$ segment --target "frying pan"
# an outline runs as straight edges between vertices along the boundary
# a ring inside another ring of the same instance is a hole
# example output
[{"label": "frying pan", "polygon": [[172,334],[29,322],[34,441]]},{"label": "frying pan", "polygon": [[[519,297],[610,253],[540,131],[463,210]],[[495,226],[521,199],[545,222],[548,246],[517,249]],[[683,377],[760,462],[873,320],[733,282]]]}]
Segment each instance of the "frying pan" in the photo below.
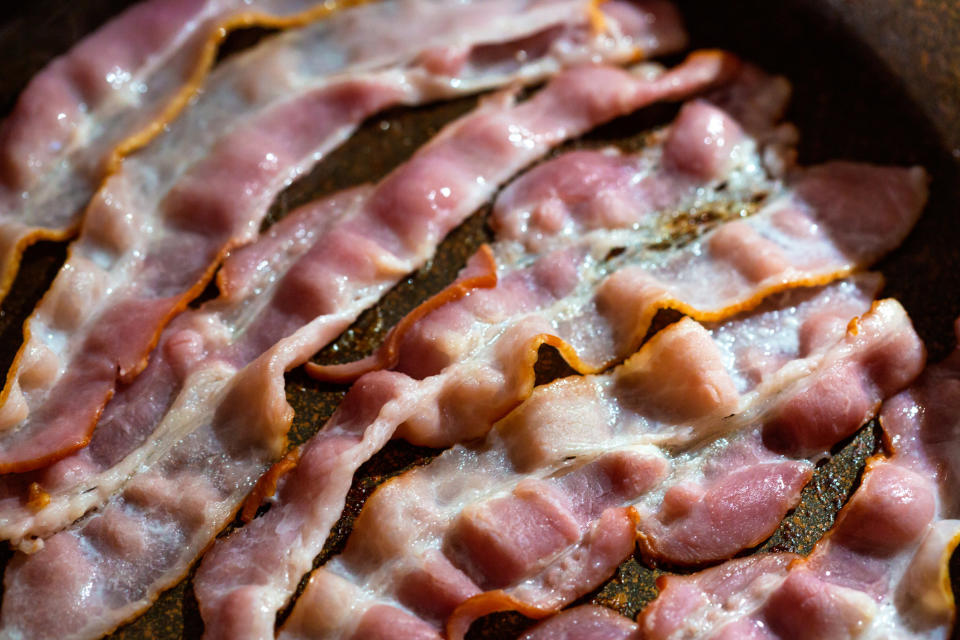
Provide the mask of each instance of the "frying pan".
[{"label": "frying pan", "polygon": [[[722,47],[792,79],[795,91],[788,118],[801,128],[800,161],[805,164],[836,158],[925,166],[932,176],[930,204],[905,244],[877,266],[888,277],[885,295],[896,296],[906,307],[934,362],[953,349],[952,321],[960,314],[960,54],[960,5],[954,0],[742,0],[733,4],[708,0],[677,0],[689,26],[693,47]],[[382,177],[443,125],[472,107],[474,100],[464,99],[421,108],[396,110],[374,117],[344,146],[278,197],[268,217],[268,224],[299,204],[348,186]],[[47,62],[132,0],[86,0],[82,6],[61,0],[36,0],[0,13],[0,114],[9,111],[23,85]],[[446,240],[432,263],[400,284],[317,358],[325,362],[348,361],[368,352],[403,314],[448,282],[477,247],[489,237],[481,210]],[[878,427],[872,423],[834,450],[834,456],[817,470],[798,507],[760,549],[809,552],[856,485],[865,460],[878,446]],[[20,342],[20,326],[52,279],[64,257],[64,246],[44,242],[28,250],[15,285],[0,309],[0,367],[8,367]],[[357,472],[346,510],[317,562],[340,550],[364,498],[384,479],[431,458],[438,452],[394,442]],[[161,597],[145,615],[115,632],[115,638],[198,638],[203,629],[188,578]],[[296,411],[291,440],[299,443],[316,431],[333,411],[346,389],[317,383],[296,370],[287,375],[287,394]],[[631,617],[656,594],[653,580],[671,567],[647,568],[631,557],[607,584],[582,599],[609,605]],[[576,144],[589,146],[629,142],[631,136],[672,117],[673,107],[655,107],[607,125]],[[512,638],[531,622],[515,614],[496,614],[476,622],[468,638]],[[538,367],[539,382],[569,373],[555,353],[544,347]],[[230,36],[221,56],[255,41],[264,32],[252,30]],[[960,587],[960,553],[952,562],[954,592]]]}]

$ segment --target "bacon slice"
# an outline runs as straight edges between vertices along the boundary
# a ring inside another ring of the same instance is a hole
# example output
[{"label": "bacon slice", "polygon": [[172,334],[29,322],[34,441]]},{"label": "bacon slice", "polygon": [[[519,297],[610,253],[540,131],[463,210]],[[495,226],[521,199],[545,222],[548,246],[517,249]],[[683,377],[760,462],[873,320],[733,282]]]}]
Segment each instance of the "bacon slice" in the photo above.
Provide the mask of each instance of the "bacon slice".
[{"label": "bacon slice", "polygon": [[[202,564],[194,584],[208,628],[241,630],[258,624],[251,618],[266,607],[268,617],[282,605],[321,546],[339,510],[355,466],[395,434],[422,445],[443,446],[484,435],[491,424],[524,399],[533,387],[533,367],[540,344],[556,345],[575,368],[589,372],[625,356],[635,347],[653,314],[646,309],[632,314],[637,326],[630,331],[616,331],[618,319],[629,315],[597,301],[614,281],[629,291],[629,283],[617,280],[621,271],[606,275],[629,260],[655,259],[656,255],[641,250],[606,262],[602,258],[615,243],[599,234],[556,249],[537,259],[508,241],[498,246],[499,276],[496,288],[479,290],[426,316],[397,340],[390,340],[391,359],[374,358],[373,366],[391,365],[394,374],[362,377],[330,423],[302,449],[299,466],[280,482],[278,497],[268,512],[215,547]],[[924,188],[922,174],[857,166],[855,170],[873,174],[876,179],[893,181],[915,197],[894,198],[872,213],[853,211],[844,200],[834,206],[848,206],[848,215],[878,215],[878,220],[899,217],[908,229],[916,217]],[[715,280],[735,281],[738,271],[730,261],[712,260],[709,235],[665,254],[664,265],[698,253],[702,261],[723,270]],[[853,269],[860,259],[848,256],[808,265],[824,278]],[[746,286],[716,309],[709,307],[701,313],[734,313],[744,300],[753,302],[758,290]],[[748,220],[761,228],[784,207],[778,202]],[[810,272],[797,270],[773,288],[802,284],[810,278]],[[819,242],[830,244],[829,223],[810,211],[817,221]],[[682,284],[687,278],[676,276],[677,300],[685,300],[689,289]],[[356,446],[343,450],[344,429],[356,440]],[[373,397],[381,399],[380,411],[362,404]],[[811,170],[813,175],[831,172],[826,168]],[[876,248],[862,247],[867,256]]]},{"label": "bacon slice", "polygon": [[[639,618],[646,638],[703,638],[890,637],[947,638],[955,621],[955,606],[950,588],[948,562],[960,539],[960,505],[955,492],[960,428],[956,408],[960,402],[960,350],[942,363],[928,368],[915,385],[887,402],[881,414],[881,424],[885,432],[887,453],[870,460],[859,488],[840,513],[834,527],[805,560],[786,555],[734,561],[691,576],[665,578],[660,597]],[[740,575],[743,595],[734,598],[718,578],[733,573]]]},{"label": "bacon slice", "polygon": [[10,116],[0,127],[0,299],[6,294],[14,279],[21,254],[28,245],[41,239],[64,240],[76,231],[83,208],[105,176],[116,170],[122,157],[143,146],[172,121],[194,96],[214,61],[218,44],[233,29],[258,25],[277,28],[295,26],[321,18],[357,0],[321,4],[310,0],[148,0],[125,11],[45,67],[27,86]]},{"label": "bacon slice", "polygon": [[[637,75],[604,66],[566,71],[528,101],[515,104],[512,91],[489,98],[474,112],[452,124],[372,190],[345,195],[283,221],[270,236],[231,257],[221,277],[222,297],[198,311],[182,314],[163,335],[160,349],[145,373],[112,401],[103,427],[95,436],[103,447],[93,446],[51,468],[51,480],[64,488],[27,526],[52,527],[44,512],[56,523],[114,493],[101,510],[52,537],[33,556],[18,555],[6,577],[10,592],[2,622],[6,631],[17,629],[39,637],[65,634],[40,608],[22,608],[15,603],[37,598],[69,611],[78,637],[103,632],[145,607],[158,591],[176,581],[229,518],[265,468],[282,453],[291,413],[283,391],[283,370],[297,365],[333,338],[397,279],[426,260],[441,237],[493,194],[498,184],[556,144],[627,108],[711,86],[724,66],[711,54],[659,75]],[[404,376],[384,371],[351,393],[360,415],[348,417],[349,407],[339,412],[348,424],[327,443],[355,455],[354,467],[375,451],[359,449],[349,423],[368,424],[370,409],[383,405],[383,394],[402,396],[413,384]],[[45,580],[66,561],[84,565],[83,582]],[[247,634],[272,635],[273,612],[258,609],[257,625],[237,629]],[[629,93],[630,103],[607,100],[600,89],[618,86]],[[512,144],[517,125],[529,133],[532,144]],[[156,405],[139,402],[144,396],[157,398]],[[446,187],[452,196],[436,197]]]},{"label": "bacon slice", "polygon": [[[635,34],[621,33],[612,18],[607,24],[612,33],[591,34],[586,0],[579,2],[579,18],[535,10],[527,17],[522,3],[501,1],[506,15],[481,13],[488,18],[478,21],[476,5],[448,5],[460,10],[439,21],[470,28],[444,31],[446,38],[420,45],[423,52],[451,42],[468,48],[456,68],[433,72],[428,59],[415,60],[410,66],[329,79],[323,65],[311,61],[326,52],[324,38],[307,31],[291,42],[284,38],[217,71],[200,102],[157,143],[126,160],[122,171],[112,176],[96,196],[65,266],[25,326],[25,342],[8,376],[2,410],[0,472],[22,472],[43,466],[87,444],[103,407],[119,380],[127,383],[141,371],[162,327],[201,290],[227,249],[253,238],[274,195],[345,137],[367,116],[389,105],[412,104],[475,91],[516,79],[533,81],[562,65],[601,56],[615,61],[636,56]],[[502,61],[511,47],[534,54],[522,64]],[[531,42],[523,37],[552,25],[558,26]],[[500,48],[493,56],[482,38],[493,38]],[[620,114],[623,107],[613,104],[604,108]],[[294,71],[278,72],[277,64]]]},{"label": "bacon slice", "polygon": [[[813,295],[793,295],[749,316],[728,321],[708,332],[688,319],[661,332],[613,374],[565,379],[541,388],[502,421],[482,445],[453,448],[430,463],[382,486],[366,503],[344,553],[321,568],[355,584],[362,597],[353,603],[352,623],[384,612],[365,613],[365,606],[397,606],[440,628],[449,615],[448,637],[461,638],[474,618],[500,609],[516,609],[539,618],[600,584],[634,548],[635,527],[659,542],[662,537],[709,558],[729,555],[768,536],[796,501],[813,465],[767,452],[758,441],[764,417],[774,408],[810,391],[840,364],[855,365],[869,378],[897,384],[890,377],[897,371],[901,388],[922,365],[922,350],[900,307],[888,301],[866,315],[857,336],[847,335],[847,318],[868,308],[878,280],[867,278],[861,286],[843,282]],[[352,626],[333,631],[327,618],[332,594],[310,584],[284,628],[289,637],[352,637]],[[700,496],[713,512],[695,514],[676,494],[700,483],[710,488]],[[675,519],[666,535],[648,525],[645,513],[662,502]],[[685,536],[688,529],[673,524],[712,515],[706,535]],[[785,478],[789,491],[764,496],[755,485],[774,485]],[[823,422],[832,423],[844,406],[823,407]],[[338,581],[314,577],[317,585],[335,585]],[[667,441],[671,447],[661,452],[650,445]],[[715,517],[725,509],[738,517]]]}]

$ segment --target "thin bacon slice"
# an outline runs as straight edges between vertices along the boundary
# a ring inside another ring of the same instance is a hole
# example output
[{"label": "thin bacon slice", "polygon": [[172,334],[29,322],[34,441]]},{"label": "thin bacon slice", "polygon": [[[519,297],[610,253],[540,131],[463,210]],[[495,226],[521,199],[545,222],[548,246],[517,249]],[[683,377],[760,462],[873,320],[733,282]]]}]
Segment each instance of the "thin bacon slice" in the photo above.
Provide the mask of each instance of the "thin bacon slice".
[{"label": "thin bacon slice", "polygon": [[[447,636],[461,638],[475,617],[503,608],[541,617],[598,585],[634,550],[634,527],[646,528],[646,521],[624,508],[634,504],[644,512],[676,488],[702,483],[724,494],[710,500],[712,509],[734,510],[739,517],[711,523],[725,547],[718,550],[707,535],[687,543],[707,554],[732,554],[768,535],[795,501],[813,465],[781,457],[759,445],[760,424],[771,409],[810,392],[817,381],[844,363],[872,380],[903,386],[922,364],[922,349],[896,303],[885,303],[865,316],[858,336],[847,336],[848,318],[867,309],[878,282],[866,277],[860,286],[844,282],[817,293],[784,297],[763,310],[706,331],[688,319],[661,332],[613,374],[564,379],[542,388],[500,422],[482,445],[452,448],[430,463],[382,486],[366,503],[344,553],[321,568],[355,584],[363,598],[355,599],[351,624],[334,632],[325,614],[340,595],[339,581],[317,576],[300,599],[284,630],[291,637],[351,637],[353,626],[372,616],[386,615],[385,605],[398,606],[439,628],[452,612]],[[785,470],[795,487],[785,495],[722,491],[733,484],[750,486],[753,479],[780,478]],[[842,402],[822,408],[823,422],[830,423],[842,413]],[[677,520],[685,517],[677,498],[670,498]],[[733,483],[728,472],[732,464],[741,471]],[[670,442],[670,450],[658,451],[652,444]]]},{"label": "thin bacon slice", "polygon": [[[393,372],[362,377],[326,427],[302,449],[299,466],[281,480],[277,499],[266,514],[215,546],[201,567],[194,584],[208,628],[238,631],[258,624],[251,619],[267,608],[268,617],[282,605],[321,546],[341,507],[355,467],[395,434],[417,444],[444,446],[485,435],[491,424],[523,400],[533,387],[533,368],[539,346],[545,343],[558,347],[571,365],[582,371],[592,371],[631,353],[653,314],[634,309],[631,331],[616,330],[631,310],[597,302],[612,285],[631,290],[619,271],[606,275],[627,261],[660,255],[640,250],[606,262],[603,257],[614,243],[599,232],[536,259],[511,242],[500,243],[495,252],[501,260],[496,288],[479,290],[426,316],[400,338]],[[799,240],[812,226],[817,232],[807,242],[830,245],[836,207],[852,217],[873,216],[887,225],[892,237],[901,237],[917,217],[925,188],[922,172],[854,166],[851,173],[860,179],[870,175],[879,183],[893,178],[898,198],[878,199],[859,211],[857,194],[816,211],[808,209],[808,226],[798,225],[799,237],[779,237],[785,245]],[[714,259],[709,242],[723,226],[694,242],[664,253],[663,264],[688,264],[701,271],[717,269],[712,281],[736,282],[740,273],[735,262]],[[862,257],[841,256],[821,246],[817,253],[833,257],[803,262],[771,290],[806,283],[814,272],[819,280],[847,272],[881,247],[864,243]],[[723,303],[701,310],[705,314],[733,314],[743,304],[755,304],[767,285],[761,278],[755,286],[735,287]],[[794,197],[788,189],[781,199],[746,221],[764,229]],[[683,271],[675,274],[676,300],[684,301],[690,291]],[[831,166],[810,170],[810,176],[832,177]],[[344,433],[349,433],[355,444],[344,450]],[[372,397],[380,400],[379,410],[369,406]],[[849,169],[845,164],[837,169],[838,179]],[[621,230],[613,230],[613,238],[622,239]],[[718,188],[721,180],[704,188]],[[660,219],[653,215],[646,227]]]},{"label": "thin bacon slice", "polygon": [[[887,402],[881,414],[886,453],[869,460],[861,485],[840,513],[836,523],[807,559],[773,555],[754,560],[736,560],[691,576],[665,578],[660,597],[640,616],[645,638],[839,638],[872,637],[948,638],[957,617],[949,580],[948,561],[960,541],[960,505],[956,493],[960,431],[957,408],[960,403],[960,351],[955,351],[945,362],[929,367],[915,385]],[[744,596],[734,596],[717,577],[733,573],[740,575]]]},{"label": "thin bacon slice", "polygon": [[213,63],[219,42],[233,29],[254,26],[280,28],[309,23],[357,2],[352,0],[329,3],[310,0],[148,0],[125,11],[46,66],[27,86],[10,116],[0,126],[0,300],[4,297],[13,281],[22,252],[30,244],[42,239],[63,240],[76,232],[83,208],[105,176],[117,169],[123,156],[146,144],[180,113],[197,91]]},{"label": "thin bacon slice", "polygon": [[[274,195],[349,134],[365,117],[389,105],[412,104],[476,91],[517,79],[533,82],[561,65],[601,57],[616,61],[636,56],[636,40],[649,32],[621,34],[613,18],[606,21],[609,33],[591,33],[587,0],[580,1],[572,17],[535,8],[527,15],[520,0],[499,0],[506,14],[479,13],[475,4],[446,5],[453,11],[428,26],[452,22],[459,28],[441,32],[446,36],[420,43],[422,53],[453,44],[466,48],[455,68],[434,72],[429,58],[414,59],[410,65],[329,79],[322,61],[327,52],[324,39],[309,31],[283,38],[218,69],[197,105],[155,144],[129,158],[96,195],[65,266],[25,326],[25,341],[7,378],[0,415],[0,472],[21,472],[44,466],[87,444],[101,412],[119,380],[128,383],[142,370],[163,326],[201,291],[226,250],[253,239]],[[698,66],[709,75],[718,59],[705,57]],[[531,53],[521,64],[506,54],[512,50]],[[597,110],[621,114],[623,107],[615,103]],[[497,43],[495,56],[484,43]]]},{"label": "thin bacon slice", "polygon": [[[713,54],[698,57],[668,73],[637,75],[605,66],[567,70],[527,101],[515,104],[513,91],[495,96],[447,128],[373,189],[340,195],[281,222],[263,241],[240,250],[224,267],[221,298],[175,320],[162,337],[160,349],[145,373],[116,396],[94,440],[100,442],[50,468],[52,481],[64,487],[63,496],[54,494],[29,526],[47,527],[108,498],[104,508],[51,537],[33,556],[18,555],[7,575],[8,594],[2,621],[5,630],[20,629],[38,637],[67,635],[41,607],[21,608],[18,602],[33,598],[67,612],[77,637],[104,632],[145,607],[160,590],[178,579],[229,518],[263,471],[282,454],[291,415],[283,389],[283,370],[297,365],[333,338],[397,279],[426,260],[443,235],[481,205],[512,174],[567,137],[628,108],[712,86],[725,66]],[[412,384],[401,374],[380,373],[376,384],[355,386],[352,397],[368,395],[355,420],[366,425],[369,409],[383,405],[383,393],[402,395]],[[264,607],[247,615],[258,615],[257,626],[237,627],[243,634],[272,636],[274,615]],[[49,581],[44,576],[60,571],[64,563],[83,568],[82,580]],[[357,443],[348,426],[341,434],[327,433],[345,450]],[[608,100],[603,89],[626,89],[630,103]],[[513,145],[514,127],[522,125],[532,144]],[[446,187],[451,196],[436,197]]]}]

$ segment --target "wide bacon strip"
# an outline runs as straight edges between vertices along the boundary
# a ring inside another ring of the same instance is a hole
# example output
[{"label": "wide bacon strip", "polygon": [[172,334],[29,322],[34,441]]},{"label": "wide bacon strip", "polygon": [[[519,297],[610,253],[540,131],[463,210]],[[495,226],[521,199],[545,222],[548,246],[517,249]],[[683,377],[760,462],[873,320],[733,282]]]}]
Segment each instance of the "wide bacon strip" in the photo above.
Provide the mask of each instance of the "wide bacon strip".
[{"label": "wide bacon strip", "polygon": [[[540,618],[600,584],[634,550],[635,526],[647,527],[630,509],[670,503],[678,521],[687,518],[677,495],[702,484],[701,500],[709,505],[713,519],[704,524],[716,539],[702,533],[685,544],[707,557],[725,557],[768,536],[795,502],[813,466],[766,450],[759,439],[765,417],[797,398],[819,393],[817,383],[842,367],[871,383],[890,385],[873,391],[877,397],[903,386],[922,366],[922,348],[898,305],[887,302],[865,316],[857,336],[846,335],[849,317],[867,311],[878,280],[866,277],[859,285],[845,281],[814,294],[784,296],[761,311],[726,322],[709,332],[689,319],[665,329],[612,374],[565,379],[537,389],[526,402],[499,422],[483,444],[450,449],[434,461],[382,486],[367,502],[344,552],[317,572],[283,630],[291,637],[360,637],[355,629],[411,613],[438,629],[452,613],[448,636],[461,638],[475,617],[499,609],[517,609]],[[343,627],[334,628],[327,613],[344,595],[343,579],[355,585],[351,615]],[[842,398],[821,410],[823,424],[845,419]],[[842,424],[850,432],[863,422],[855,419]],[[650,446],[669,441],[670,449]],[[686,532],[671,531],[673,540]]]},{"label": "wide bacon strip", "polygon": [[[929,368],[915,385],[886,403],[881,414],[887,453],[870,460],[860,486],[838,516],[836,524],[807,559],[777,554],[730,562],[697,574],[664,578],[661,595],[639,617],[645,639],[732,638],[861,638],[902,637],[940,639],[949,638],[956,616],[948,569],[949,560],[960,539],[960,504],[956,492],[960,446],[960,350],[940,364]],[[740,588],[735,592],[728,587],[726,576],[735,575]]]},{"label": "wide bacon strip", "polygon": [[[535,9],[528,17],[520,0],[503,1],[504,15],[484,12],[480,21],[474,4],[457,4],[462,14],[447,15],[445,37],[421,44],[420,52],[435,50],[441,45],[466,47],[452,68],[439,69],[429,56],[412,61],[411,65],[330,79],[324,71],[325,38],[305,33],[281,40],[217,70],[200,102],[159,141],[125,161],[122,171],[112,176],[98,193],[87,214],[82,231],[58,277],[25,326],[25,341],[8,376],[0,419],[0,472],[25,471],[43,466],[87,444],[104,405],[119,381],[130,382],[142,369],[163,325],[200,292],[226,250],[253,238],[274,196],[351,132],[365,117],[389,105],[412,104],[475,91],[516,79],[532,81],[562,65],[601,56],[616,60],[633,57],[648,28],[642,9],[612,4],[630,12],[641,33],[621,32],[612,17],[604,23],[611,32],[593,33],[586,1],[579,2],[579,14],[530,40],[557,19],[555,13]],[[622,113],[623,107],[615,102],[598,112]],[[712,57],[700,66],[712,71]],[[518,52],[530,54],[518,64]],[[483,45],[486,37],[498,46]],[[451,197],[441,189],[439,199]]]},{"label": "wide bacon strip", "polygon": [[218,44],[232,30],[248,26],[288,27],[316,20],[357,1],[322,3],[311,0],[148,0],[125,11],[46,66],[27,86],[9,117],[0,126],[0,299],[12,284],[24,247],[41,239],[63,240],[76,231],[82,210],[105,176],[117,169],[120,158],[152,140],[184,108],[197,91],[214,60]]},{"label": "wide bacon strip", "polygon": [[[28,526],[51,527],[113,493],[102,509],[52,537],[33,556],[20,555],[10,566],[2,623],[6,631],[18,630],[35,637],[85,637],[104,632],[145,607],[160,590],[176,581],[228,520],[261,473],[282,453],[291,416],[283,389],[283,374],[328,342],[405,273],[426,261],[443,235],[483,203],[512,174],[562,140],[626,109],[711,86],[724,68],[714,54],[698,57],[668,73],[636,75],[606,66],[567,70],[529,100],[517,104],[512,91],[489,98],[476,110],[445,128],[437,137],[374,188],[344,194],[281,222],[269,236],[231,256],[220,280],[222,298],[178,317],[161,339],[162,346],[144,374],[115,397],[93,446],[51,468],[51,482],[65,489],[49,496],[50,521],[41,512]],[[237,628],[246,634],[273,634],[273,613],[264,608],[244,612],[259,624]],[[392,396],[411,386],[403,375],[381,374]],[[69,612],[64,628],[44,608],[20,606],[28,600],[49,603],[53,610]],[[357,403],[362,412],[383,405],[382,387],[372,387],[373,398]],[[68,566],[76,568],[75,579],[48,580]],[[527,144],[513,143],[518,125],[529,135]],[[625,91],[624,100],[612,100],[605,90]],[[367,387],[359,385],[352,395],[362,395]],[[354,442],[345,433],[341,445]]]},{"label": "wide bacon strip", "polygon": [[[478,290],[427,315],[388,344],[389,358],[375,358],[364,366],[390,364],[394,370],[361,377],[328,425],[302,449],[297,468],[281,480],[277,500],[267,513],[213,548],[196,576],[195,587],[208,629],[226,629],[238,633],[253,625],[249,611],[277,611],[320,549],[341,507],[355,469],[393,435],[427,446],[444,446],[485,435],[491,424],[521,402],[533,388],[533,368],[540,344],[554,344],[574,367],[586,372],[600,368],[634,351],[657,307],[685,304],[703,315],[732,314],[771,291],[843,274],[879,254],[883,241],[861,243],[859,251],[841,255],[831,243],[840,210],[853,219],[870,218],[890,232],[888,240],[902,237],[918,215],[926,191],[922,172],[846,165],[810,170],[810,175],[840,179],[850,171],[864,183],[890,184],[891,196],[863,200],[859,191],[816,208],[804,205],[790,188],[747,222],[765,230],[783,209],[804,210],[808,225],[795,225],[791,236],[768,233],[785,245],[808,243],[815,256],[810,260],[798,255],[798,266],[784,268],[783,279],[764,276],[747,285],[738,260],[742,250],[710,240],[730,225],[721,226],[696,241],[664,252],[662,264],[686,266],[671,273],[672,298],[654,297],[649,308],[631,309],[633,298],[610,292],[635,290],[621,276],[623,261],[660,253],[640,250],[606,261],[607,251],[623,240],[622,228],[607,236],[598,232],[538,258],[524,253],[513,241],[497,245],[499,279],[495,288]],[[711,283],[732,282],[723,301],[710,291],[703,308],[694,306],[705,284],[689,282],[686,271],[703,272],[713,270]],[[322,373],[344,374],[343,368],[320,368]],[[718,189],[723,180],[705,183],[704,190]],[[649,227],[661,218],[654,214],[642,226]],[[740,153],[750,146],[730,145]],[[770,183],[763,179],[758,186],[768,190]],[[475,276],[478,261],[469,268]]]}]

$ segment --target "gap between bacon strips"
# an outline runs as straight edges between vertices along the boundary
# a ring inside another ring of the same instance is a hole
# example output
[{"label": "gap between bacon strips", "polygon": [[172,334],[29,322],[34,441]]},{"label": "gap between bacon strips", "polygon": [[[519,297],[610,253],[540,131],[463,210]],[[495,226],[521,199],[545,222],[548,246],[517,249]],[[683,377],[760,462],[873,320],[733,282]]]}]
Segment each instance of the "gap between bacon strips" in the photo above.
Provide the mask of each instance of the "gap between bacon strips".
[{"label": "gap between bacon strips", "polygon": [[[123,167],[105,182],[88,208],[79,238],[71,246],[64,266],[24,327],[24,339],[0,396],[0,472],[22,472],[43,467],[88,444],[103,408],[120,383],[129,383],[143,370],[164,326],[202,291],[227,251],[254,239],[274,196],[348,136],[367,117],[389,106],[415,104],[474,92],[511,82],[536,82],[566,65],[598,59],[619,62],[636,58],[639,47],[672,50],[684,41],[675,14],[656,1],[648,12],[640,4],[604,3],[606,32],[594,32],[588,0],[552,0],[528,7],[522,0],[495,0],[495,4],[445,4],[446,10],[420,15],[424,0],[417,0],[398,16],[392,3],[360,7],[355,37],[328,23],[277,37],[215,69],[198,101],[151,145],[124,160]],[[395,21],[405,18],[432,34],[390,52]],[[377,21],[369,14],[379,9],[388,13]],[[705,57],[700,68],[712,72]]]},{"label": "gap between bacon strips", "polygon": [[[52,487],[47,505],[24,521],[12,521],[12,531],[54,531],[92,506],[103,508],[51,537],[34,555],[17,555],[8,566],[2,627],[8,634],[19,630],[37,637],[90,637],[109,630],[145,608],[159,591],[175,582],[232,516],[257,479],[283,452],[291,415],[283,390],[283,374],[327,343],[404,274],[424,263],[442,236],[490,198],[499,184],[559,143],[609,119],[657,100],[680,98],[726,79],[735,61],[719,53],[694,54],[685,64],[665,73],[648,68],[632,73],[609,67],[584,67],[563,72],[530,99],[517,104],[513,90],[486,99],[476,110],[445,128],[437,137],[376,186],[341,194],[286,218],[263,239],[231,256],[221,275],[221,298],[179,316],[163,335],[158,353],[146,371],[112,400],[92,445],[42,472]],[[44,609],[16,604],[29,600],[46,603]],[[268,615],[266,635],[272,635],[273,617]],[[451,189],[451,197],[435,197],[444,188]],[[51,618],[51,609],[70,614]]]},{"label": "gap between bacon strips", "polygon": [[[575,175],[600,181],[592,190],[602,195],[584,202],[564,197],[578,191],[558,188],[551,204],[570,214],[573,223],[594,229],[581,237],[556,235],[545,254],[529,253],[514,238],[497,242],[497,286],[478,290],[436,309],[387,342],[388,358],[374,357],[363,366],[390,364],[392,369],[361,375],[330,422],[300,450],[298,465],[278,482],[277,497],[267,513],[215,545],[203,562],[194,583],[209,637],[267,637],[276,611],[281,608],[317,553],[340,512],[354,471],[393,435],[417,444],[437,447],[483,436],[494,422],[530,395],[538,347],[545,343],[557,346],[571,365],[582,372],[598,371],[634,351],[658,308],[680,308],[702,318],[720,318],[759,304],[762,298],[783,289],[826,282],[856,270],[899,243],[918,216],[926,196],[925,175],[920,169],[891,169],[837,162],[792,173],[785,187],[767,178],[755,145],[730,116],[703,102],[686,106],[660,152],[656,147],[634,158],[598,151],[577,157],[598,167]],[[676,237],[678,218],[664,213],[723,203],[728,188],[730,197],[767,201],[754,216],[718,224],[698,238]],[[736,106],[778,117],[785,100],[782,85],[770,92],[768,80],[727,98]],[[507,189],[494,211],[495,224],[513,210],[512,194],[525,192],[518,186],[552,173],[548,162]],[[479,277],[487,260],[482,254],[465,269],[463,278]],[[650,240],[681,242],[664,250],[650,249]],[[344,376],[345,368],[314,367],[315,372]],[[625,249],[625,253],[606,259],[611,249]],[[349,611],[349,599],[337,605]]]}]

